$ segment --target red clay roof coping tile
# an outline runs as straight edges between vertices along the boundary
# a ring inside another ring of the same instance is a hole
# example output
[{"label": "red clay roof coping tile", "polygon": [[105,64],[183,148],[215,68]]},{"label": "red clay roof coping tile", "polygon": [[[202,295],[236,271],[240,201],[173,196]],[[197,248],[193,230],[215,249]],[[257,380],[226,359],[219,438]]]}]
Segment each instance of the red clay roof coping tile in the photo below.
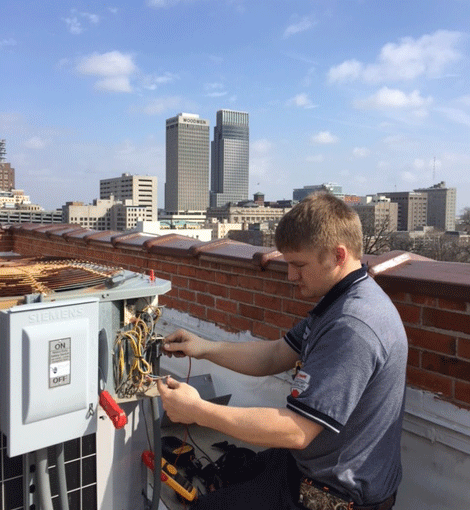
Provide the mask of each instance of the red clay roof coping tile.
[{"label": "red clay roof coping tile", "polygon": [[70,233],[64,233],[62,237],[68,241],[70,240],[74,241],[79,240],[81,240],[85,242],[87,237],[91,233],[99,233],[100,231],[88,229],[83,228],[82,230],[76,230]]},{"label": "red clay roof coping tile", "polygon": [[192,247],[203,243],[193,238],[176,234],[168,234],[147,241],[144,243],[144,247],[149,253],[181,257],[193,257],[190,251]]},{"label": "red clay roof coping tile", "polygon": [[83,236],[87,244],[94,242],[102,244],[107,243],[111,244],[112,237],[119,234],[119,232],[107,230],[108,231],[96,231],[87,235]]},{"label": "red clay roof coping tile", "polygon": [[146,235],[141,233],[135,232],[131,232],[129,233],[120,233],[116,235],[111,237],[111,242],[114,247],[118,247],[140,249],[142,250],[145,242],[153,238],[151,235]]}]

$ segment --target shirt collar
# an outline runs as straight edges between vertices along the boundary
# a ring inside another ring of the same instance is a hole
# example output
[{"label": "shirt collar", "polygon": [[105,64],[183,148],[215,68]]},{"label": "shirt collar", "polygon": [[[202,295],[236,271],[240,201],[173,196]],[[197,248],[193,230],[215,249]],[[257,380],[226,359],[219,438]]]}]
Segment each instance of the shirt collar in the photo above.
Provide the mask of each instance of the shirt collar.
[{"label": "shirt collar", "polygon": [[310,314],[318,316],[322,315],[329,307],[334,302],[353,285],[367,278],[367,265],[362,264],[361,268],[353,271],[332,287],[323,297],[315,307],[311,310]]}]

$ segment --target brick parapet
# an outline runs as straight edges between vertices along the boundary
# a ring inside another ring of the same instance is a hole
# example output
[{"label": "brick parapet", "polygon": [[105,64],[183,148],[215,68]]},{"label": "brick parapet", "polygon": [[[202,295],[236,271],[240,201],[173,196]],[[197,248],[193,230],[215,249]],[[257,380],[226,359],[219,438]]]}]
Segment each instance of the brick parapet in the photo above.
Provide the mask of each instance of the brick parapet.
[{"label": "brick parapet", "polygon": [[[208,322],[212,322],[230,332],[250,331],[255,336],[266,339],[277,339],[309,311],[314,303],[303,300],[296,288],[287,281],[287,266],[281,254],[272,249],[261,248],[225,239],[216,242],[204,243],[183,236],[171,235],[156,237],[145,235],[90,231],[74,225],[51,226],[17,225],[0,229],[0,251],[15,251],[25,256],[49,256],[81,259],[118,266],[138,272],[153,270],[156,276],[171,281],[172,288],[170,292],[160,297],[160,303]],[[470,264],[436,262],[404,252],[392,252],[380,257],[368,256],[363,258],[371,274],[393,300],[403,320],[409,340],[408,383],[413,386],[430,391],[463,407],[470,406]]]}]

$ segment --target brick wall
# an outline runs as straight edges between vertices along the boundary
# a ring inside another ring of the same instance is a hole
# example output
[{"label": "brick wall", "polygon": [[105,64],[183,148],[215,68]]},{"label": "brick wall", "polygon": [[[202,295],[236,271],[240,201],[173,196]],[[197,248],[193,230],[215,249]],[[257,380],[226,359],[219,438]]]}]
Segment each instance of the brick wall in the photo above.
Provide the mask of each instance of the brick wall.
[{"label": "brick wall", "polygon": [[[140,234],[125,234],[114,232],[95,232],[71,225],[48,226],[19,225],[0,231],[0,251],[14,250],[25,256],[52,256],[76,258],[114,265],[138,272],[154,270],[155,276],[172,281],[172,290],[160,298],[160,303],[217,325],[231,332],[250,331],[256,336],[267,339],[279,338],[312,307],[312,303],[305,302],[287,279],[287,267],[280,254],[274,250],[252,246],[225,239],[207,243],[172,234],[156,238]],[[368,256],[364,258],[374,278],[390,296],[399,310],[407,331],[409,342],[408,383],[413,386],[433,392],[440,397],[463,407],[470,407],[470,264],[437,262],[401,252],[393,252],[381,257]]]}]

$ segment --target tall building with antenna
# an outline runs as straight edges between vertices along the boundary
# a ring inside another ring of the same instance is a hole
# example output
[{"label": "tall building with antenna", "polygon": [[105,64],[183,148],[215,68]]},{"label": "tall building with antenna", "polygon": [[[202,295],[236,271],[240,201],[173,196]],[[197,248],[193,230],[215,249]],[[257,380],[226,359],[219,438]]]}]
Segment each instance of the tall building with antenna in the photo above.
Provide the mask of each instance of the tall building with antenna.
[{"label": "tall building with antenna", "polygon": [[211,143],[211,184],[210,203],[211,207],[220,207],[230,203],[236,203],[248,199],[249,177],[249,113],[222,109],[217,112],[216,125],[214,129],[214,139]]},{"label": "tall building with antenna", "polygon": [[427,225],[432,226],[438,229],[446,231],[451,231],[455,230],[456,208],[456,188],[446,188],[446,182],[442,181],[428,188],[417,189],[413,191],[427,194]]},{"label": "tall building with antenna", "polygon": [[10,163],[5,162],[6,156],[6,139],[0,139],[0,190],[5,191],[10,191],[15,188],[15,169],[11,167]]}]

